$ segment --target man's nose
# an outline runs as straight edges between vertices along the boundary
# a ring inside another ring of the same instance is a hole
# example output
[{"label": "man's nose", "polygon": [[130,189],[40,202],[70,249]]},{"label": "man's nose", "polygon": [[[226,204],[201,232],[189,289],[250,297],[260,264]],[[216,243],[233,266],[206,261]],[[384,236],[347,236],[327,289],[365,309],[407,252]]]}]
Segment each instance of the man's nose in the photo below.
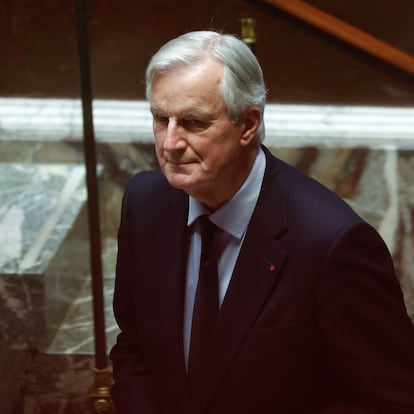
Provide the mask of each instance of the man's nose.
[{"label": "man's nose", "polygon": [[184,148],[185,144],[182,136],[180,131],[180,127],[176,120],[170,117],[168,124],[165,138],[164,142],[164,146],[165,150],[171,151]]}]

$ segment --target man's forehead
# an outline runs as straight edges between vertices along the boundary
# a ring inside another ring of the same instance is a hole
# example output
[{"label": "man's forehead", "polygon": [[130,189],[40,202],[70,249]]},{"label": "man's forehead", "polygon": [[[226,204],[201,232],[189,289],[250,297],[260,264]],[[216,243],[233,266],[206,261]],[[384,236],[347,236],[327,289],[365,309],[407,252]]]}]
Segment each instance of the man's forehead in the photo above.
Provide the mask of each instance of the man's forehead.
[{"label": "man's forehead", "polygon": [[151,113],[154,115],[170,116],[174,116],[178,118],[209,118],[213,115],[203,107],[199,106],[184,108],[179,108],[175,107],[171,109],[167,107],[160,106],[156,104],[151,104],[150,107]]},{"label": "man's forehead", "polygon": [[177,75],[184,78],[197,78],[197,75],[201,76],[203,80],[211,75],[214,78],[209,81],[218,83],[222,82],[224,71],[224,66],[222,62],[212,57],[208,56],[209,57],[182,65],[173,66],[159,71],[154,72],[151,82],[151,86],[154,87],[160,80]]},{"label": "man's forehead", "polygon": [[207,116],[218,111],[222,111],[225,106],[222,93],[221,84],[222,72],[213,70],[217,67],[217,61],[215,62],[206,59],[198,63],[196,66],[192,65],[165,72],[158,73],[152,80],[150,97],[150,105],[152,113],[178,117]]}]

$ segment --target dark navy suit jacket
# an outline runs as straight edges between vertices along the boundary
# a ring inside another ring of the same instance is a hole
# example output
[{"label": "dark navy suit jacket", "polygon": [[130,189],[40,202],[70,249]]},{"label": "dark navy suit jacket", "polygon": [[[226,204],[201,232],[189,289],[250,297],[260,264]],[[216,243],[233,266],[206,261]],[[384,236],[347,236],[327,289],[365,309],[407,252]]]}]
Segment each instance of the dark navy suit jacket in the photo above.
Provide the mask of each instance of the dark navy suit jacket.
[{"label": "dark navy suit jacket", "polygon": [[183,311],[185,272],[188,232],[187,228],[188,196],[182,191],[172,188],[159,170],[140,173],[132,179],[125,192],[119,234],[119,247],[114,302],[114,310],[121,332],[111,353],[115,382],[111,394],[119,413],[241,414],[294,413],[414,413],[414,328],[407,314],[388,250],[376,231],[359,217],[336,195],[315,181],[274,157],[265,149],[267,164],[263,185],[216,326],[203,385],[190,398],[183,353]]}]

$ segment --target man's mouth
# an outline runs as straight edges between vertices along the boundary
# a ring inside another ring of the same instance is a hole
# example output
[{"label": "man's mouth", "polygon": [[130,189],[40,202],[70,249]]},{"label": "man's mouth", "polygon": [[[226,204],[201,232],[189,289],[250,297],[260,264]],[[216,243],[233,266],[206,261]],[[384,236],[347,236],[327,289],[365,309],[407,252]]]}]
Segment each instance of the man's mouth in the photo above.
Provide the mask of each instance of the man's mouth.
[{"label": "man's mouth", "polygon": [[180,166],[191,164],[193,163],[192,161],[180,160],[174,160],[166,159],[166,162],[173,165]]}]

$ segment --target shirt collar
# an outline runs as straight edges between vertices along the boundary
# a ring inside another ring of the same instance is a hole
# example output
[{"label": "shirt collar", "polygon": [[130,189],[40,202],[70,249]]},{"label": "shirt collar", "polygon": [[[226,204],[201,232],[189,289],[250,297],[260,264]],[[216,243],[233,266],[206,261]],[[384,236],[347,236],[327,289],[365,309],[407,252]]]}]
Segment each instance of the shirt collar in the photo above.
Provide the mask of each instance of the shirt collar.
[{"label": "shirt collar", "polygon": [[[217,226],[239,240],[242,238],[247,228],[249,222],[252,215],[258,199],[263,179],[266,163],[266,158],[261,147],[259,150],[252,168],[248,176],[238,191],[226,204],[209,216],[210,220]],[[202,215],[209,214],[208,209],[201,203],[189,195],[189,208],[187,224],[190,227],[198,217]]]}]

